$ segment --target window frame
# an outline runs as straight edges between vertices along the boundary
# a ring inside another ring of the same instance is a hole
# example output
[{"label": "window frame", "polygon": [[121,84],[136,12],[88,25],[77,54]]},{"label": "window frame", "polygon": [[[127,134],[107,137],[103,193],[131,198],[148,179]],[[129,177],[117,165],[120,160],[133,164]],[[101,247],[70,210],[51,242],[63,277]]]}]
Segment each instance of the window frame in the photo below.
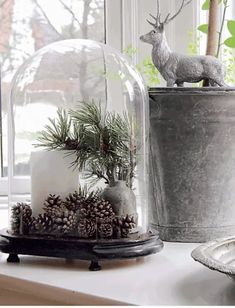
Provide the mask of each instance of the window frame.
[{"label": "window frame", "polygon": [[[5,204],[7,199],[12,195],[28,195],[30,191],[30,176],[15,176],[13,170],[14,154],[13,156],[14,151],[14,147],[12,135],[13,129],[11,126],[12,121],[11,116],[12,114],[11,105],[9,101],[7,103],[7,154],[8,168],[8,172],[7,176],[3,176],[3,173],[1,169],[0,176],[0,209]],[[106,0],[104,0],[104,10],[106,10]],[[104,31],[104,36],[106,40],[106,31]],[[104,11],[104,18],[106,17],[106,13]],[[106,24],[104,19],[104,29]],[[0,138],[2,135],[0,129]],[[2,156],[1,154],[0,159],[2,161]],[[2,111],[0,107],[0,113]],[[1,146],[2,144],[2,138],[1,140]],[[0,146],[0,151],[2,148]],[[1,101],[2,104],[2,96]],[[2,162],[1,165],[2,169]]]},{"label": "window frame", "polygon": [[[151,11],[153,15],[157,7],[156,0],[128,0],[104,0],[104,23],[105,43],[121,51],[130,45],[134,48],[138,49],[138,54],[134,55],[133,64],[135,65],[145,57],[151,54],[151,47],[139,41],[139,36],[150,31],[150,27],[146,21]],[[12,128],[10,125],[11,121],[10,117],[11,115],[10,104],[8,103],[8,149],[11,148],[12,150],[8,152],[8,177],[0,177],[0,204],[3,195],[9,196],[14,193],[19,194],[29,193],[30,189],[30,176],[13,176],[12,163],[14,158],[13,153],[14,145],[9,143],[12,140],[11,136]],[[199,19],[199,15],[200,1],[193,1],[193,9],[189,6],[184,9],[187,12],[181,12],[187,15],[187,21],[183,18],[177,18],[166,28],[166,34],[171,46],[172,50],[179,50],[183,44],[184,47],[187,39],[187,34],[180,36],[180,32],[188,28],[196,29]],[[168,11],[174,13],[178,7],[176,2],[171,0],[165,0],[161,2],[163,15],[167,14]],[[10,191],[10,187],[14,187],[14,192]],[[12,181],[10,186],[8,181]]]}]

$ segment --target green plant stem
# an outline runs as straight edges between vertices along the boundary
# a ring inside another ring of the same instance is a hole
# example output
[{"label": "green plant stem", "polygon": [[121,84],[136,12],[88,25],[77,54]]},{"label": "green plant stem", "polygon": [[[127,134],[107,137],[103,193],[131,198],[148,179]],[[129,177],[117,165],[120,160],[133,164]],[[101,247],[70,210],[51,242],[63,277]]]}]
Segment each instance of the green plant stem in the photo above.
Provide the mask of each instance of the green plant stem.
[{"label": "green plant stem", "polygon": [[229,0],[224,0],[224,7],[222,19],[220,30],[219,29],[218,43],[216,55],[217,59],[219,56],[220,50],[222,43],[221,44],[222,34],[223,30],[225,21],[226,11],[228,7],[227,3],[228,1]]}]

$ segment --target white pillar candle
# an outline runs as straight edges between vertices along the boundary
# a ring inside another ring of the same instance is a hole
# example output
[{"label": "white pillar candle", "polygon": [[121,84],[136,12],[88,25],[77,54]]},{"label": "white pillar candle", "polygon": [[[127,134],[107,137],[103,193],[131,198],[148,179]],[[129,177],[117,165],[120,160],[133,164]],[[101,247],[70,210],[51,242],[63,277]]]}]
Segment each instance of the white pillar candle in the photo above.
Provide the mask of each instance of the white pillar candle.
[{"label": "white pillar candle", "polygon": [[71,193],[78,189],[79,182],[78,169],[71,168],[71,162],[75,159],[75,155],[68,156],[68,151],[37,151],[31,153],[30,161],[31,171],[31,203],[33,215],[37,215],[43,212],[43,204],[45,200],[49,194],[57,194],[64,198],[70,193]]}]

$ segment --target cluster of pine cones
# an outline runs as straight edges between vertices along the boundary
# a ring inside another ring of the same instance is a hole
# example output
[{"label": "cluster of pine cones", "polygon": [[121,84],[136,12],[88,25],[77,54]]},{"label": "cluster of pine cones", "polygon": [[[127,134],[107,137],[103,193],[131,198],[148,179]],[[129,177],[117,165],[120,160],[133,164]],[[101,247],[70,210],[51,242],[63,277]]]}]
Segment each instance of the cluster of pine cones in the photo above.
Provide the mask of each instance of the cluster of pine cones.
[{"label": "cluster of pine cones", "polygon": [[110,203],[101,198],[97,195],[91,195],[87,196],[79,192],[75,191],[63,200],[58,195],[49,195],[44,204],[44,213],[40,214],[36,217],[32,217],[32,211],[30,205],[23,203],[18,203],[12,207],[11,224],[11,229],[14,234],[53,234],[59,236],[67,236],[65,235],[75,236],[81,238],[99,238],[103,239],[110,238],[122,238],[127,237],[131,230],[136,227],[136,221],[133,215],[127,215],[124,217],[117,218]]},{"label": "cluster of pine cones", "polygon": [[31,222],[32,212],[32,210],[29,204],[23,203],[18,203],[12,207],[11,210],[11,229],[14,234],[27,234],[29,231],[29,226]]}]

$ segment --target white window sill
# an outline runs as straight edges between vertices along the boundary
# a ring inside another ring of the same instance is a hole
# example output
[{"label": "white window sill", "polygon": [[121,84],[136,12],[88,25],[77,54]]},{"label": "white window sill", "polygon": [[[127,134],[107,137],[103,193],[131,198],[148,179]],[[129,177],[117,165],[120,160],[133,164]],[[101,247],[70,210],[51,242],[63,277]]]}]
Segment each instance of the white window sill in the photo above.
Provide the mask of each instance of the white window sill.
[{"label": "white window sill", "polygon": [[54,301],[60,304],[71,303],[78,305],[107,304],[111,305],[121,303],[133,305],[230,305],[235,303],[234,283],[224,275],[206,268],[192,260],[190,253],[199,244],[166,243],[164,248],[160,253],[139,260],[113,261],[102,262],[103,268],[100,272],[89,272],[87,268],[89,263],[77,260],[69,263],[62,259],[21,256],[21,264],[6,264],[6,255],[1,254],[0,269],[0,285],[12,290],[17,290],[26,293],[30,296],[37,296],[49,302]]}]

